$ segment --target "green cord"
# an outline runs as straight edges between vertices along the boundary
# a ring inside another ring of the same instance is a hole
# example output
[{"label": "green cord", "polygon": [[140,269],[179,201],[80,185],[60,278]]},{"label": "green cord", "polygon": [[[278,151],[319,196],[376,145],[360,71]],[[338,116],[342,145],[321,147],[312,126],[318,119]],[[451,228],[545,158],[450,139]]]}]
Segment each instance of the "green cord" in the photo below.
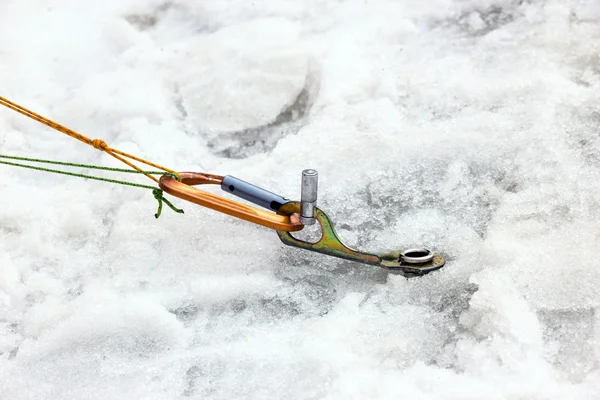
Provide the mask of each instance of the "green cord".
[{"label": "green cord", "polygon": [[167,204],[172,210],[178,213],[183,213],[185,212],[181,209],[176,208],[170,201],[163,197],[163,190],[159,188],[153,188],[152,190],[154,197],[158,202],[158,209],[156,215],[155,213],[155,218],[159,218],[161,214],[162,210],[162,206],[163,202]]},{"label": "green cord", "polygon": [[[0,164],[27,168],[40,171],[56,173],[71,176],[124,185],[148,189],[152,190],[154,197],[158,202],[158,210],[154,217],[157,218],[161,215],[163,202],[174,211],[178,213],[184,213],[184,211],[175,207],[170,201],[163,197],[163,190],[152,186],[130,182],[99,177],[39,167],[23,164],[14,163],[0,160]],[[127,169],[106,167],[83,164],[71,163],[47,160],[19,157],[0,155],[0,158],[7,159],[42,163],[67,166],[72,167],[77,167],[118,172],[141,174],[164,175],[170,175],[178,179],[177,175],[171,172],[147,171],[140,171]]]}]

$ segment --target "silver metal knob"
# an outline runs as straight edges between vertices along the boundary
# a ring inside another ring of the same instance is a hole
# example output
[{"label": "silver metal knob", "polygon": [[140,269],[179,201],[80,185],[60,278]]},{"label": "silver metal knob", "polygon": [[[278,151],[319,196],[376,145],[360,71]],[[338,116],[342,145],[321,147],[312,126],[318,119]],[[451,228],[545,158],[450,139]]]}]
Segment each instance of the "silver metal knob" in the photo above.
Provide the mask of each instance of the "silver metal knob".
[{"label": "silver metal knob", "polygon": [[311,225],[315,224],[316,220],[314,216],[314,208],[316,207],[318,194],[318,172],[313,169],[307,169],[302,171],[301,192],[301,206],[300,219],[302,224],[307,225]]}]

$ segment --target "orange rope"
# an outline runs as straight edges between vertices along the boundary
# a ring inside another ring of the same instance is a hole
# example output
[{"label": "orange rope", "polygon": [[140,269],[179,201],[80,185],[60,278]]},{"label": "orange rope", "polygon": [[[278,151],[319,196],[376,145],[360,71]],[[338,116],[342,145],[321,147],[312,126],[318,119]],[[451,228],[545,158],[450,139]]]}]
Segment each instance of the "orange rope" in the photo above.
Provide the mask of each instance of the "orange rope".
[{"label": "orange rope", "polygon": [[[27,109],[0,96],[0,104],[48,126],[56,130],[76,139],[110,155],[138,171],[143,171],[137,166],[124,158],[128,158],[140,162],[158,169],[166,171],[175,174],[179,179],[179,174],[175,171],[116,149],[109,147],[106,142],[100,139],[91,139],[83,135],[46,118]],[[159,179],[147,174],[143,174],[157,183]]]}]

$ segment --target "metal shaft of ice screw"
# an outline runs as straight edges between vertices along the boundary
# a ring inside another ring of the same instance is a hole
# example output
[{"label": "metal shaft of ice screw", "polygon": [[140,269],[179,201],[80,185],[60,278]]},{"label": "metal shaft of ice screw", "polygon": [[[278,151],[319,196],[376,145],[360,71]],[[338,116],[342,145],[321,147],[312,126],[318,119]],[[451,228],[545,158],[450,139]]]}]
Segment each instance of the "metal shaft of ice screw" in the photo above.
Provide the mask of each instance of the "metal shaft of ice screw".
[{"label": "metal shaft of ice screw", "polygon": [[318,194],[318,171],[311,169],[302,170],[301,195],[301,205],[300,220],[303,225],[313,225],[316,221],[314,214],[314,208],[316,207]]}]

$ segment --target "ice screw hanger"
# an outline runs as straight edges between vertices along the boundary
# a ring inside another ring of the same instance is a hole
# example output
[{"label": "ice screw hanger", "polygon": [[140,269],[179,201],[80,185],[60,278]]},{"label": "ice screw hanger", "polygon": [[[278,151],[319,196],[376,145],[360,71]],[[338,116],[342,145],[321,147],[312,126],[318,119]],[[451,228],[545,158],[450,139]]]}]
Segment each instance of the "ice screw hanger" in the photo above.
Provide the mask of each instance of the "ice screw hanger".
[{"label": "ice screw hanger", "polygon": [[440,255],[423,248],[417,248],[380,254],[369,253],[356,250],[344,245],[337,235],[332,222],[324,211],[317,207],[318,173],[312,169],[302,171],[301,190],[301,202],[287,202],[278,210],[279,214],[290,215],[296,212],[300,214],[300,220],[306,224],[314,224],[316,220],[321,225],[321,238],[315,242],[308,242],[295,238],[288,232],[281,231],[277,232],[280,239],[284,244],[340,258],[372,265],[377,265],[386,269],[400,272],[407,276],[422,275],[441,268],[445,263],[444,258]]}]

